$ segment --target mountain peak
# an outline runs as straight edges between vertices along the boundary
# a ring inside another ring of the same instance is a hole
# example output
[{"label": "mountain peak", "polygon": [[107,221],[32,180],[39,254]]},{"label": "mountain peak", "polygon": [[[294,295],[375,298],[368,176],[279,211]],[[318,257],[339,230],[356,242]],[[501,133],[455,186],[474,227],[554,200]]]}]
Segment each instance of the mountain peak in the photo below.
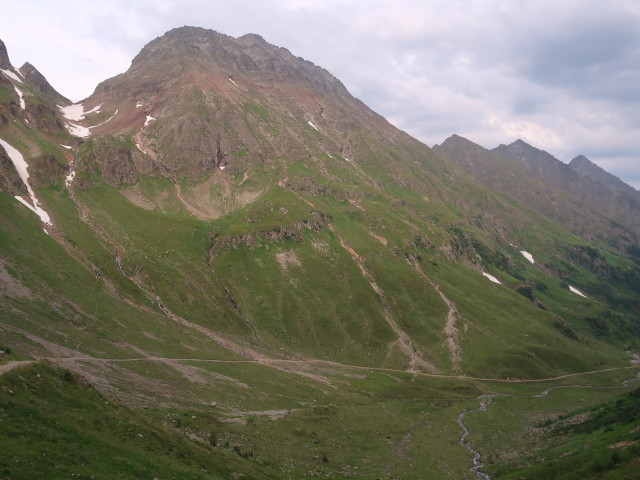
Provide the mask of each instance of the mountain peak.
[{"label": "mountain peak", "polygon": [[13,67],[9,59],[8,52],[6,46],[2,40],[0,38],[0,69],[12,69]]},{"label": "mountain peak", "polygon": [[249,76],[254,83],[267,82],[271,84],[275,82],[303,82],[330,92],[346,91],[342,83],[327,71],[310,62],[295,56],[285,48],[274,46],[259,35],[251,33],[235,38],[205,28],[184,26],[170,31],[148,43],[134,59],[130,70],[139,70],[149,67],[154,69],[157,74],[167,77],[176,76],[193,69],[215,70],[223,76]]},{"label": "mountain peak", "polygon": [[244,43],[257,44],[266,45],[270,45],[263,37],[257,34],[253,33],[248,33],[237,38],[237,40],[242,42]]},{"label": "mountain peak", "polygon": [[545,152],[537,148],[521,139],[518,139],[508,145],[508,147],[523,150],[521,151],[540,152]]},{"label": "mountain peak", "polygon": [[20,69],[20,72],[26,80],[36,87],[41,92],[52,99],[57,104],[63,106],[70,105],[72,102],[54,89],[43,75],[30,63],[26,62]]},{"label": "mountain peak", "polygon": [[586,164],[595,165],[594,163],[585,156],[581,154],[573,158],[569,164],[570,166],[573,165],[577,165]]},{"label": "mountain peak", "polygon": [[461,148],[474,149],[484,149],[484,148],[468,139],[457,134],[452,134],[440,145],[434,145],[434,149],[441,149],[447,151],[453,148],[457,149]]},{"label": "mountain peak", "polygon": [[638,194],[639,192],[625,183],[617,177],[608,172],[593,162],[583,155],[579,155],[571,160],[568,166],[578,174],[578,175],[589,178],[611,189],[622,191],[634,194]]},{"label": "mountain peak", "polygon": [[[98,85],[94,93],[83,104],[88,111],[103,105],[101,112],[108,120],[101,119],[95,114],[85,119],[83,126],[95,128],[91,134],[136,134],[140,145],[150,153],[153,142],[154,154],[173,172],[197,177],[204,170],[222,166],[222,155],[231,166],[233,156],[222,153],[246,151],[258,157],[277,153],[286,154],[294,144],[302,151],[308,151],[312,144],[321,143],[320,151],[340,152],[342,148],[352,153],[351,140],[344,141],[345,131],[363,122],[371,129],[383,128],[392,137],[399,133],[383,119],[352,97],[341,82],[326,70],[292,54],[289,50],[272,45],[257,34],[249,34],[236,38],[198,27],[181,27],[172,30],[148,43],[135,58],[127,71]],[[280,130],[281,134],[274,137],[274,129]],[[302,129],[290,128],[291,122]],[[237,158],[238,162],[249,160]]]},{"label": "mountain peak", "polygon": [[519,139],[508,145],[502,144],[492,150],[495,153],[506,158],[511,158],[520,162],[534,169],[536,165],[541,163],[552,164],[556,166],[565,165],[547,152],[539,149],[527,143],[521,139]]}]

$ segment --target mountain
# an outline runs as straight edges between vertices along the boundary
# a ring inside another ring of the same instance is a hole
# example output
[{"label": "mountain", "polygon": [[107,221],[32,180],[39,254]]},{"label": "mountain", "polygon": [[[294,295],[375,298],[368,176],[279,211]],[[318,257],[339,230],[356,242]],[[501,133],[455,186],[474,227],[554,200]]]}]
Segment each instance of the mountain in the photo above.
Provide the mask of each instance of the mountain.
[{"label": "mountain", "polygon": [[57,105],[64,106],[69,106],[72,102],[54,89],[46,79],[34,66],[27,62],[19,69],[21,74],[25,80],[34,86],[47,97],[54,101]]},{"label": "mountain", "polygon": [[[354,97],[328,72],[253,34],[235,38],[204,29],[182,26],[145,45],[127,72],[102,82],[87,100],[65,106],[37,75],[18,72],[0,77],[0,213],[0,407],[3,425],[0,440],[10,455],[0,461],[2,473],[15,479],[79,475],[142,478],[474,478],[469,441],[487,453],[487,467],[496,471],[533,452],[506,452],[493,427],[526,429],[573,409],[603,404],[621,395],[622,383],[634,375],[640,323],[640,246],[629,230],[518,163],[454,136],[435,151],[393,126]],[[492,395],[507,396],[514,408],[488,426],[482,418]],[[32,462],[35,448],[52,461]]]},{"label": "mountain", "polygon": [[590,161],[587,157],[580,155],[571,160],[569,166],[578,174],[591,179],[613,190],[617,190],[637,196],[639,194],[637,190],[623,182],[616,176],[611,174],[594,163]]},{"label": "mountain", "polygon": [[325,70],[294,56],[285,49],[272,46],[256,35],[246,35],[237,39],[200,28],[185,27],[171,31],[148,44],[134,59],[128,72],[99,84],[92,96],[82,102],[87,111],[100,105],[100,115],[89,116],[84,125],[93,127],[92,132],[104,134],[131,134],[144,152],[159,159],[160,173],[195,178],[202,172],[228,166],[234,172],[257,158],[278,156],[307,155],[317,150],[350,156],[360,138],[374,131],[393,138],[403,134],[348,93],[342,84]]},{"label": "mountain", "polygon": [[7,69],[12,69],[12,66],[9,58],[8,53],[6,46],[2,40],[0,40],[0,69],[6,70]]},{"label": "mountain", "polygon": [[640,211],[637,196],[623,191],[613,194],[607,186],[589,177],[578,174],[575,169],[557,159],[548,153],[529,145],[521,140],[518,140],[509,145],[501,145],[491,150],[496,154],[519,162],[526,166],[540,178],[547,183],[568,192],[577,199],[593,209],[603,213],[617,222],[630,228],[636,236],[640,233]]},{"label": "mountain", "polygon": [[[541,161],[532,160],[536,173],[532,172],[528,163],[524,164],[508,155],[500,156],[496,150],[491,151],[464,138],[454,134],[439,145],[434,146],[435,151],[456,163],[477,180],[495,190],[506,194],[520,203],[546,217],[552,218],[566,226],[574,233],[584,238],[596,239],[600,238],[611,244],[617,245],[624,250],[625,245],[635,245],[636,237],[628,229],[618,224],[604,214],[594,210],[591,206],[587,205],[569,191],[558,186],[566,184],[558,179],[567,172],[565,166],[544,152],[532,148],[532,152],[538,154]],[[521,141],[515,144],[527,149]]]}]

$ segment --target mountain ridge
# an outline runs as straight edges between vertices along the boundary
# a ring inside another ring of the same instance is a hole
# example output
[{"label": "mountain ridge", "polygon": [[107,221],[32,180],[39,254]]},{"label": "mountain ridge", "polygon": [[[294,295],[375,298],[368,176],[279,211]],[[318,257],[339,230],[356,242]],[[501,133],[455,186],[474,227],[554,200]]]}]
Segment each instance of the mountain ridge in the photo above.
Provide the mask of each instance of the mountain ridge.
[{"label": "mountain ridge", "polygon": [[[582,236],[598,235],[611,241],[629,235],[625,229],[612,224],[611,219],[604,215],[595,213],[592,208],[585,205],[564,189],[549,184],[546,179],[531,171],[526,164],[514,159],[502,156],[495,150],[489,150],[458,135],[452,135],[441,144],[433,147],[435,151],[454,161],[473,177],[492,188],[505,193],[522,203],[546,216],[554,218],[563,223]],[[526,145],[523,141],[519,141],[518,146]]]},{"label": "mountain ridge", "polygon": [[36,87],[41,92],[46,96],[52,99],[57,105],[64,106],[69,106],[72,102],[54,89],[44,76],[32,65],[26,61],[20,68],[20,72],[25,79]]},{"label": "mountain ridge", "polygon": [[595,181],[604,185],[611,189],[618,190],[629,193],[633,195],[638,195],[640,194],[637,190],[606,170],[599,166],[583,155],[578,155],[571,160],[568,165],[575,171],[581,175],[588,177]]},{"label": "mountain ridge", "polygon": [[607,186],[588,177],[579,175],[575,170],[546,152],[530,145],[521,140],[518,140],[509,145],[501,145],[491,150],[501,156],[520,162],[549,184],[568,192],[580,201],[601,212],[618,222],[631,228],[636,236],[640,235],[640,197],[622,191],[612,192]]}]

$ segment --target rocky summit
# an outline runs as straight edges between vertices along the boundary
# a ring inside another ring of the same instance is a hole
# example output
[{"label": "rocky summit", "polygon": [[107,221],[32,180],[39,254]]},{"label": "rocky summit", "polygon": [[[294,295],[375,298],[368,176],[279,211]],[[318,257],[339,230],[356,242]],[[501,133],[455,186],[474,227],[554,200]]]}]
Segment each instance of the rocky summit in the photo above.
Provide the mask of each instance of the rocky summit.
[{"label": "rocky summit", "polygon": [[329,72],[253,34],[234,38],[203,28],[181,27],[146,44],[126,72],[100,83],[90,97],[72,105],[29,63],[16,70],[0,42],[0,440],[7,455],[0,457],[2,478],[226,478],[287,479],[633,478],[638,471],[638,362],[640,327],[640,216],[635,194],[575,159],[569,166],[522,140],[490,151],[456,134],[432,149],[401,131],[358,100]]}]

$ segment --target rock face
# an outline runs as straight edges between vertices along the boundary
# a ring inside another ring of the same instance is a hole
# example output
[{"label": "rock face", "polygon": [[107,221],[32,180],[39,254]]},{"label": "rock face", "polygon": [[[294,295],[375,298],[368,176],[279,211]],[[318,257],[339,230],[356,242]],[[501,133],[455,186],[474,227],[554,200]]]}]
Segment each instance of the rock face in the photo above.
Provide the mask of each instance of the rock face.
[{"label": "rock face", "polygon": [[590,161],[587,157],[580,155],[571,160],[568,166],[580,175],[591,179],[613,190],[617,190],[634,195],[640,195],[640,192],[625,183],[615,176],[611,174],[594,163]]},{"label": "rock face", "polygon": [[69,168],[66,164],[61,164],[59,160],[56,156],[49,154],[44,154],[32,159],[29,168],[30,174],[29,178],[33,187],[44,187],[56,184],[69,173]]},{"label": "rock face", "polygon": [[27,62],[20,69],[20,71],[26,80],[38,89],[38,90],[51,99],[57,104],[61,106],[67,106],[71,104],[71,101],[56,91],[45,78],[34,66]]},{"label": "rock face", "polygon": [[95,146],[88,159],[90,168],[97,168],[100,172],[103,179],[109,184],[113,186],[126,185],[133,185],[137,183],[138,179],[138,170],[133,160],[133,156],[130,148],[125,145],[120,144],[109,137],[96,140]]},{"label": "rock face", "polygon": [[8,53],[5,45],[3,41],[1,39],[0,42],[0,69],[11,69],[13,68],[9,59]]}]

